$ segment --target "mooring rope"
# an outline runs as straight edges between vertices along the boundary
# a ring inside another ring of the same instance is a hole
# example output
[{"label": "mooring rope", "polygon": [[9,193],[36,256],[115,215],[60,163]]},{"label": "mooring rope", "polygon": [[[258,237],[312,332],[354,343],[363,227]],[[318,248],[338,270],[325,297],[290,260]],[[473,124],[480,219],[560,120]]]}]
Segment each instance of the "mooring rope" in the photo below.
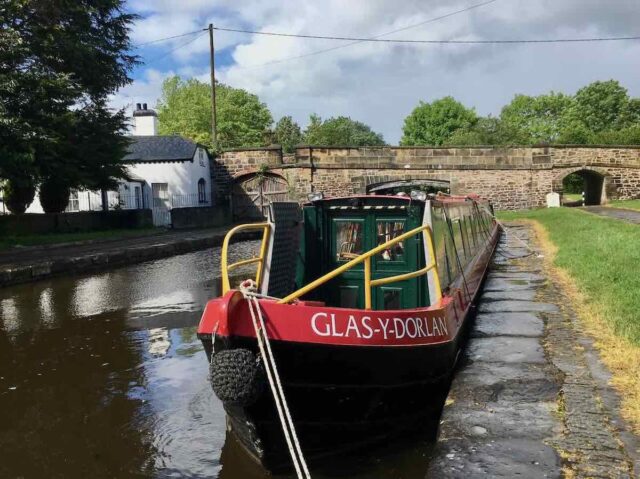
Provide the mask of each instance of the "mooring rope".
[{"label": "mooring rope", "polygon": [[249,309],[256,335],[260,352],[264,363],[267,376],[289,451],[298,479],[312,479],[309,471],[298,439],[296,431],[284,393],[265,325],[264,320],[258,298],[265,296],[256,293],[256,283],[250,279],[241,283],[239,288],[248,303]]}]

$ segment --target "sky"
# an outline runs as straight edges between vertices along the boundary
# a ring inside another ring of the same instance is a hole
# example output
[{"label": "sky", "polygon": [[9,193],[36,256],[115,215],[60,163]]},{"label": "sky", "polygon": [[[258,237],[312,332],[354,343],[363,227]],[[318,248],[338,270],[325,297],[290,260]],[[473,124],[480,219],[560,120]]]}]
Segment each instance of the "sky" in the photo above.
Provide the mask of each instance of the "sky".
[{"label": "sky", "polygon": [[[481,115],[495,114],[518,93],[536,95],[552,90],[571,94],[592,81],[616,79],[634,96],[640,96],[640,41],[566,44],[486,45],[440,45],[361,43],[345,47],[346,42],[318,39],[298,39],[216,31],[216,78],[226,84],[252,92],[268,105],[275,120],[289,114],[304,128],[313,112],[324,118],[344,115],[365,123],[382,134],[389,145],[399,143],[404,119],[420,101],[430,102],[449,94]],[[128,0],[126,9],[139,15],[130,35],[135,45],[204,28],[210,23],[224,28],[329,36],[370,37],[426,21],[483,2],[479,0],[179,0]],[[640,0],[497,0],[487,5],[383,37],[399,39],[450,40],[538,39],[640,35]],[[132,110],[134,103],[147,103],[153,108],[160,95],[162,80],[174,74],[209,82],[209,41],[207,32],[145,45],[135,50],[144,62],[132,74],[134,81],[112,97],[111,105]],[[325,53],[308,54],[341,46]]]}]

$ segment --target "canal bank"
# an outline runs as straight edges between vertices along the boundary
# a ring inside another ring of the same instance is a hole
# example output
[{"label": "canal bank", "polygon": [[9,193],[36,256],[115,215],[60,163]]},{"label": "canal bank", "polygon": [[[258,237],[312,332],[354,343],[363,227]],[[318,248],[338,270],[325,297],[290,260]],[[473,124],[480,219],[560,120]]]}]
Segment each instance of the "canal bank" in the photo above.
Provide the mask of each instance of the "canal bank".
[{"label": "canal bank", "polygon": [[[530,254],[513,235],[503,237],[478,304],[478,312],[460,368],[454,380],[442,415],[439,438],[427,477],[615,477],[634,477],[640,469],[639,442],[619,415],[619,398],[608,385],[609,374],[600,361],[591,340],[584,335],[569,299],[554,282],[541,258]],[[531,227],[515,226],[510,231],[535,247],[535,239]]]},{"label": "canal bank", "polygon": [[[0,287],[29,282],[67,274],[78,274],[102,271],[121,266],[159,259],[221,245],[225,235],[230,226],[198,230],[168,232],[140,237],[124,238],[100,241],[90,241],[47,246],[38,246],[12,249],[0,253]],[[254,236],[245,233],[236,235],[235,241],[250,239]]]}]

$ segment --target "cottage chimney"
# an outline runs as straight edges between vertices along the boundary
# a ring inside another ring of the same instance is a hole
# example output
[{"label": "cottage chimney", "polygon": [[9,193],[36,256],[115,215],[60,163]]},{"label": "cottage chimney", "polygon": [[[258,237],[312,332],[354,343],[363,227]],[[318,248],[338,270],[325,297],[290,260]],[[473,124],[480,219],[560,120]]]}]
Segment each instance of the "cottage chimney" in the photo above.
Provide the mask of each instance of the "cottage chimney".
[{"label": "cottage chimney", "polygon": [[142,104],[138,103],[136,105],[136,109],[133,113],[134,123],[134,136],[157,136],[158,123],[156,111],[147,108],[147,103]]}]

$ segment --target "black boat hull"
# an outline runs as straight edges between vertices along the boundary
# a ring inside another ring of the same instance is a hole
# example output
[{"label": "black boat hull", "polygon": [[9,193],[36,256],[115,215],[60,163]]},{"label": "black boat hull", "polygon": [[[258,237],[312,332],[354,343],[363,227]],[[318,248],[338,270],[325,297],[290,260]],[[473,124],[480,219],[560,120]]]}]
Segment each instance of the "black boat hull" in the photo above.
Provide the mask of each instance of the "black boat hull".
[{"label": "black boat hull", "polygon": [[[461,333],[453,341],[441,344],[415,347],[361,347],[292,343],[277,341],[271,342],[280,376],[302,449],[309,464],[331,455],[347,453],[395,437],[432,430],[445,400],[451,376],[460,347]],[[254,459],[269,469],[275,471],[290,468],[290,458],[270,388],[266,386],[255,403],[245,407],[228,403],[224,404],[231,432]],[[215,352],[227,349],[249,349],[259,356],[255,340],[250,338],[215,337]],[[211,339],[202,337],[209,358],[212,351]]]}]

